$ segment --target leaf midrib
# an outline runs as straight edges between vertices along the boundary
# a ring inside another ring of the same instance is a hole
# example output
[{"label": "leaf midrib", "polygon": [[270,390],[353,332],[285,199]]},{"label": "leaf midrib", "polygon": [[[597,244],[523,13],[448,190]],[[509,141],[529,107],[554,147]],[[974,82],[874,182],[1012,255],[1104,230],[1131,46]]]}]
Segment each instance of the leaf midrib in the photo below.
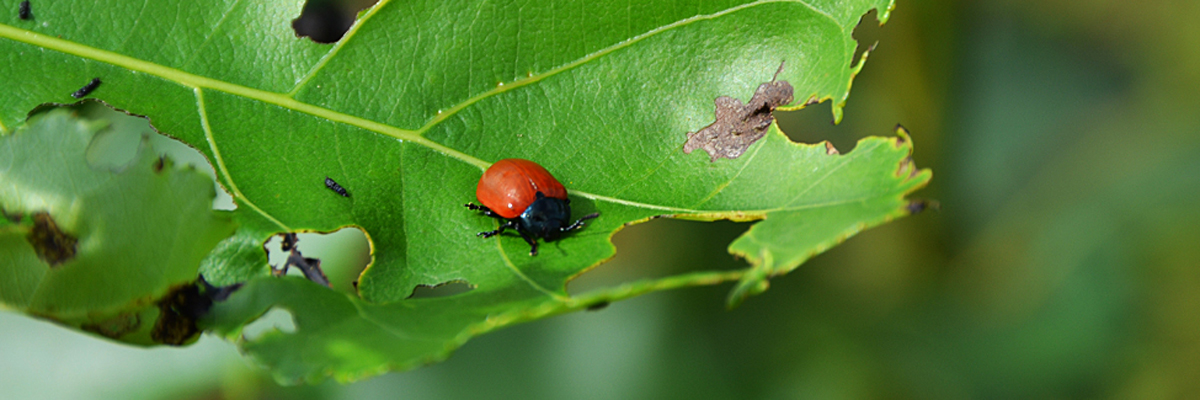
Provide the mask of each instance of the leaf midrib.
[{"label": "leaf midrib", "polygon": [[388,125],[302,102],[282,94],[252,88],[185,72],[177,69],[38,33],[0,24],[0,36],[9,39],[83,58],[97,61],[162,78],[193,90],[198,89],[212,89],[309,114],[336,122],[340,122],[422,145],[485,169],[489,164],[479,159],[419,136],[415,131],[397,128]]}]

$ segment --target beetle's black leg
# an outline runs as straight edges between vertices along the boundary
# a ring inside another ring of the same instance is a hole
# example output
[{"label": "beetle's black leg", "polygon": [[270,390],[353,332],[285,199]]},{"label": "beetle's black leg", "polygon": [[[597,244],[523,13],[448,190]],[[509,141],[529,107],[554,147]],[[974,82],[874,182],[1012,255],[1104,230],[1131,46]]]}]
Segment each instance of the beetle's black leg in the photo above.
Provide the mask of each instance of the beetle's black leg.
[{"label": "beetle's black leg", "polygon": [[477,236],[484,238],[489,238],[493,236],[497,235],[503,232],[507,225],[501,225],[499,229],[491,231],[486,231],[477,233]]},{"label": "beetle's black leg", "polygon": [[500,216],[493,211],[486,207],[485,206],[475,205],[471,203],[468,203],[463,206],[473,210],[481,211],[485,216],[492,217],[500,219],[505,219]]},{"label": "beetle's black leg", "polygon": [[480,236],[484,238],[488,238],[497,235],[501,233],[506,229],[516,229],[516,221],[508,221],[500,226],[498,229],[491,231],[487,231],[478,233],[477,236]]},{"label": "beetle's black leg", "polygon": [[566,227],[559,229],[563,232],[574,230],[583,227],[585,220],[597,218],[599,215],[599,213],[592,213],[581,218],[576,221],[572,224]]},{"label": "beetle's black leg", "polygon": [[518,232],[522,237],[531,247],[530,256],[537,256],[537,249],[538,245],[536,239],[532,238],[525,232],[519,229],[518,228]]}]

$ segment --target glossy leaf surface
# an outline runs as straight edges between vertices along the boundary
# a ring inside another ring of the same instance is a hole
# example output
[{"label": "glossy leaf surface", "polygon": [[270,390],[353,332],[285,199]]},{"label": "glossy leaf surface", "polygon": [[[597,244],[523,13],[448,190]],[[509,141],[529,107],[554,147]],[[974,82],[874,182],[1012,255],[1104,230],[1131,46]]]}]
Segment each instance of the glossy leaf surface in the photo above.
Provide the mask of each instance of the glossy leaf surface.
[{"label": "glossy leaf surface", "polygon": [[[908,213],[906,194],[926,184],[931,174],[911,167],[908,136],[864,139],[853,152],[840,156],[825,146],[792,144],[774,127],[739,158],[710,162],[708,155],[681,152],[686,136],[712,123],[717,96],[748,100],[760,84],[778,79],[794,86],[796,108],[811,99],[832,99],[836,117],[862,62],[852,60],[856,45],[851,34],[861,15],[874,8],[885,21],[890,1],[638,2],[383,2],[364,12],[340,43],[327,47],[296,38],[288,27],[301,4],[232,1],[80,4],[46,3],[33,22],[6,18],[0,26],[0,86],[17,88],[16,95],[0,98],[0,123],[11,128],[38,103],[71,101],[68,95],[96,75],[106,82],[91,96],[150,119],[158,130],[191,144],[212,160],[221,183],[234,197],[239,230],[205,261],[200,271],[218,284],[252,281],[213,313],[210,327],[232,335],[271,307],[287,308],[295,317],[296,333],[266,335],[241,345],[285,381],[358,378],[440,359],[472,336],[502,326],[661,289],[741,280],[732,301],[765,288],[765,279],[784,272],[862,229]],[[621,227],[658,216],[698,219],[764,220],[730,248],[753,263],[746,271],[704,272],[641,282],[571,297],[564,291],[566,281],[615,254],[608,238]],[[517,235],[481,240],[474,233],[496,228],[496,221],[464,209],[489,161],[520,157],[541,163],[568,188],[574,214],[602,214],[562,240],[544,244],[535,258]],[[358,280],[359,298],[294,279],[271,279],[261,244],[275,233],[306,230],[327,231],[346,226],[360,226],[372,241],[374,261]],[[406,300],[415,287],[466,281],[474,290],[452,297]],[[353,194],[348,199],[323,187],[327,175]]]}]

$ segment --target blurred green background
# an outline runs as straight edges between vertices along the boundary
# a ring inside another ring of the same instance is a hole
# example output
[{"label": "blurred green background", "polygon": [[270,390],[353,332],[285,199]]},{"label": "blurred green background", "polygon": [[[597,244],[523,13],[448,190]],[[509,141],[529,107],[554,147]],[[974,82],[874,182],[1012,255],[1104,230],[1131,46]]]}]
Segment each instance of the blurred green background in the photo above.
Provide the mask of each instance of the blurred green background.
[{"label": "blurred green background", "polygon": [[[594,312],[578,313],[508,328],[473,340],[444,363],[352,384],[282,388],[220,340],[207,336],[191,348],[142,350],[102,341],[11,313],[0,313],[0,385],[6,398],[252,399],[469,398],[880,398],[919,399],[1200,398],[1200,162],[1200,2],[1185,0],[1134,2],[1106,0],[900,1],[884,28],[869,15],[855,34],[863,43],[881,42],[854,85],[842,125],[832,126],[828,103],[780,116],[781,126],[797,141],[831,140],[844,154],[864,135],[889,135],[897,122],[912,131],[917,165],[934,169],[933,183],[915,196],[940,201],[941,208],[866,231],[773,282],[770,290],[727,312],[723,303],[729,285],[647,295]],[[657,220],[617,233],[618,257],[572,283],[571,290],[690,270],[737,267],[724,248],[746,225]],[[362,249],[351,234],[305,255]]]}]

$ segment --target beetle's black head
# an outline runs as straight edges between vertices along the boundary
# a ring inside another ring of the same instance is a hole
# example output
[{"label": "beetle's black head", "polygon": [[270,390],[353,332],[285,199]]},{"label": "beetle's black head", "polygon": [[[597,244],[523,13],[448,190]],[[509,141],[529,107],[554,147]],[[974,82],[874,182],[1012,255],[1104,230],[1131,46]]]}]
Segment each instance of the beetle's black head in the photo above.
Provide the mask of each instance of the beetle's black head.
[{"label": "beetle's black head", "polygon": [[526,209],[521,215],[516,218],[520,229],[533,236],[542,238],[548,241],[557,240],[563,233],[562,228],[566,227],[570,218],[570,209],[568,200],[546,197],[540,192],[536,192],[537,199],[531,204]]}]

